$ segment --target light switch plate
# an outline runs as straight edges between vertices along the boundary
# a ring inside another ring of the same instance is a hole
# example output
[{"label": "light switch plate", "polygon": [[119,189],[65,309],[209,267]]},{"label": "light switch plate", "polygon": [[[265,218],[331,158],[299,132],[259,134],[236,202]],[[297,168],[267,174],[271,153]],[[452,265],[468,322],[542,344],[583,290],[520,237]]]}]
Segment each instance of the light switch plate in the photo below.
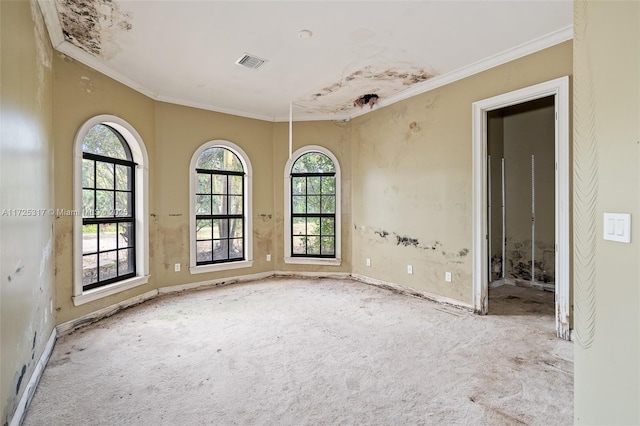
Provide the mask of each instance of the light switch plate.
[{"label": "light switch plate", "polygon": [[607,240],[626,243],[630,243],[630,233],[631,215],[626,213],[604,213],[603,239]]}]

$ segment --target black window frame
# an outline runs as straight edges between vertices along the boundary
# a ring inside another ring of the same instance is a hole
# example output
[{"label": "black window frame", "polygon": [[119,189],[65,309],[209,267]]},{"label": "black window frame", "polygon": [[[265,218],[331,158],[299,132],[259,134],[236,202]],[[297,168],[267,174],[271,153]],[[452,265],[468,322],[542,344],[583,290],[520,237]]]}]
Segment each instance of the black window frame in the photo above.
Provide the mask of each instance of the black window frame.
[{"label": "black window frame", "polygon": [[[235,171],[215,169],[208,169],[196,168],[196,182],[200,181],[197,177],[201,174],[209,175],[211,183],[213,182],[215,176],[225,176],[226,180],[226,190],[224,194],[213,193],[213,184],[210,185],[209,193],[198,192],[198,186],[196,183],[195,199],[202,195],[206,196],[210,196],[210,204],[209,208],[210,214],[195,214],[195,221],[196,231],[195,236],[196,266],[231,263],[245,261],[247,256],[246,237],[246,218],[245,197],[246,175],[244,164],[243,171]],[[197,226],[199,220],[226,220],[227,227],[226,238],[215,238],[212,231],[211,238],[199,239]],[[210,241],[212,246],[211,260],[198,260],[198,242]],[[221,196],[226,197],[227,212],[220,214],[213,214],[213,196]],[[227,256],[225,259],[216,259],[213,252],[214,242],[226,240]],[[230,220],[241,220],[242,228],[242,238],[232,238],[230,230]],[[229,214],[229,207],[231,206],[230,197],[236,197],[241,195],[241,200],[242,214]],[[231,181],[228,176],[237,176],[242,177],[241,194],[230,193]],[[241,240],[242,244],[242,256],[231,258],[232,240]],[[226,150],[230,152],[239,159],[239,155],[225,147],[214,146],[210,148],[218,148]]]},{"label": "black window frame", "polygon": [[[83,269],[83,291],[102,287],[137,276],[136,217],[136,191],[135,172],[138,164],[133,161],[130,147],[122,135],[111,126],[102,123],[98,125],[106,127],[118,138],[126,153],[127,160],[82,151],[82,160],[89,160],[93,162],[93,187],[85,187],[82,183],[82,193],[86,190],[93,190],[93,211],[87,211],[83,202],[81,211],[82,219],[82,226],[89,225],[96,225],[96,252],[82,252],[82,259],[88,256],[96,256],[96,273],[97,281],[84,285],[84,267]],[[118,261],[116,261],[116,277],[100,280],[100,255],[105,253],[118,252],[122,250],[129,250],[127,261],[132,265],[132,271],[120,275]],[[131,240],[126,247],[120,247],[119,239],[116,235],[116,249],[100,250],[100,225],[115,225],[117,234],[120,224],[130,224],[130,236]],[[97,188],[97,162],[112,164],[114,169],[114,176],[113,189]],[[114,193],[112,215],[108,216],[98,215],[96,203],[97,197],[97,191],[110,191]],[[129,168],[128,176],[130,180],[128,184],[129,190],[117,189],[117,180],[116,165],[124,166]],[[130,209],[125,216],[118,215],[116,193],[128,193],[130,198]]]},{"label": "black window frame", "polygon": [[[291,257],[310,258],[336,258],[337,238],[336,231],[337,215],[336,211],[337,207],[336,191],[337,181],[335,172],[297,172],[290,172],[290,194],[291,216],[290,220],[291,242]],[[305,253],[295,253],[294,246],[294,239],[301,236],[305,238],[312,237],[318,237],[320,241],[319,253],[309,253],[309,243],[305,244]],[[311,177],[321,177],[320,194],[309,194],[308,189],[308,179]],[[334,200],[334,209],[333,213],[322,213],[322,196],[332,196]],[[320,211],[316,213],[308,213],[309,196],[320,196]],[[334,177],[333,193],[329,194],[323,194],[322,177]],[[309,218],[319,218],[319,234],[309,234],[306,223]],[[294,197],[300,197],[305,196],[305,213],[294,213]],[[305,187],[304,194],[294,194],[294,178],[305,178]],[[305,234],[295,234],[294,229],[295,218],[305,218]],[[333,227],[332,234],[323,234],[322,229],[322,219],[329,218],[333,219]],[[331,253],[323,253],[323,237],[333,237],[333,249]],[[314,151],[301,154],[292,165],[292,171],[297,162],[305,155],[315,153]],[[327,154],[319,153],[325,156]]]}]

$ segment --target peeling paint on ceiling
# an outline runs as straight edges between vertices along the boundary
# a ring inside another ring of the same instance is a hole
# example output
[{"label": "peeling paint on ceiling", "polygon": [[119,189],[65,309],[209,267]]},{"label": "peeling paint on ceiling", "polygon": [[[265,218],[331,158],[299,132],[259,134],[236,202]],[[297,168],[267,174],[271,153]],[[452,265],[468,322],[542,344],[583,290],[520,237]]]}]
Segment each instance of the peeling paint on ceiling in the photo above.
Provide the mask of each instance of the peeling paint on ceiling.
[{"label": "peeling paint on ceiling", "polygon": [[95,56],[104,56],[104,42],[111,40],[113,32],[122,31],[130,31],[133,27],[130,21],[132,17],[127,13],[121,11],[118,4],[110,0],[56,0],[56,7],[65,40],[80,48],[86,52]]}]

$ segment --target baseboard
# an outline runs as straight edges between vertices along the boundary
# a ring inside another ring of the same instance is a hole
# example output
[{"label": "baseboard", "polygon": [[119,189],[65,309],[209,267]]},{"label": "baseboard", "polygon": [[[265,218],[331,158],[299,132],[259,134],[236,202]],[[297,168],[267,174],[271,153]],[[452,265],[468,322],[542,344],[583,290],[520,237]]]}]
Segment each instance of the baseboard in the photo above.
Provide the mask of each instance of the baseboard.
[{"label": "baseboard", "polygon": [[98,321],[102,319],[110,316],[126,308],[137,305],[154,298],[158,295],[158,290],[153,290],[98,310],[61,324],[56,327],[58,336],[63,336],[72,332],[82,327]]},{"label": "baseboard", "polygon": [[273,276],[280,277],[293,277],[316,278],[330,278],[347,279],[351,277],[351,274],[347,272],[319,272],[289,271],[276,271]]},{"label": "baseboard", "polygon": [[188,291],[200,290],[232,284],[243,282],[252,281],[268,278],[274,276],[274,272],[265,272],[253,274],[230,277],[185,284],[172,286],[162,287],[158,289],[158,294],[170,294]]},{"label": "baseboard", "polygon": [[397,293],[429,300],[438,303],[452,306],[472,311],[473,307],[472,305],[458,300],[426,292],[413,289],[409,287],[399,285],[369,277],[357,274],[351,274],[352,278],[363,283],[372,285],[390,290]]},{"label": "baseboard", "polygon": [[28,407],[29,406],[43,373],[46,365],[52,353],[57,336],[56,328],[54,327],[48,340],[43,352],[38,361],[27,385],[21,397],[15,412],[10,423],[10,426],[18,426],[22,424]]}]

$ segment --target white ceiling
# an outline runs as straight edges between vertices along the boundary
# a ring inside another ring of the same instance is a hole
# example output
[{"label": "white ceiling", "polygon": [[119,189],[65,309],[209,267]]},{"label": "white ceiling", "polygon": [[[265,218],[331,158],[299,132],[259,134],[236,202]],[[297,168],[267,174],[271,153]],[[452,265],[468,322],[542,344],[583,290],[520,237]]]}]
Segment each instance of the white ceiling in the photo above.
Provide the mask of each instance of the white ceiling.
[{"label": "white ceiling", "polygon": [[[353,118],[371,109],[355,107],[352,101],[365,94],[377,94],[380,98],[377,108],[572,38],[572,0],[452,1],[251,1],[39,0],[56,49],[155,99],[272,121],[288,121],[289,103],[293,102],[293,120],[338,119]],[[260,69],[247,69],[235,63],[245,52],[269,60]],[[308,39],[299,37],[300,30],[309,30],[314,34]]]}]

